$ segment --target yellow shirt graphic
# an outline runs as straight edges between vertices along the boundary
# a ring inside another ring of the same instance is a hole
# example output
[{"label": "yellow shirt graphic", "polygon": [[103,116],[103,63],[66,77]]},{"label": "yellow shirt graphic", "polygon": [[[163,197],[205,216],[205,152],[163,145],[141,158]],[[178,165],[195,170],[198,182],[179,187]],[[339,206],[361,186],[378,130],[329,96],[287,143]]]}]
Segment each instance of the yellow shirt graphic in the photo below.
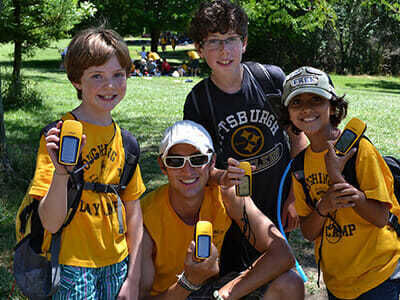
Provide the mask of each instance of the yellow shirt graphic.
[{"label": "yellow shirt graphic", "polygon": [[[390,277],[398,262],[400,255],[400,242],[395,232],[388,226],[381,228],[376,227],[358,215],[353,208],[342,208],[331,214],[340,228],[341,232],[336,229],[332,221],[327,219],[324,226],[323,231],[321,268],[326,286],[337,298],[352,299],[377,286]],[[398,211],[398,203],[394,195],[393,186],[393,178],[389,169],[381,156],[372,144],[363,138],[360,143],[356,161],[356,174],[360,187],[368,199],[372,199],[387,203],[392,207],[391,211]],[[304,175],[313,201],[318,201],[329,188],[329,181],[324,159],[326,152],[314,153],[310,147],[306,150],[304,161]],[[308,216],[313,210],[306,202],[302,186],[294,177],[294,189],[296,200],[295,204],[297,213],[301,216]],[[321,243],[321,236],[315,240],[315,254],[317,262],[319,255],[318,250]]]},{"label": "yellow shirt graphic", "polygon": [[[69,225],[63,229],[59,262],[67,265],[87,267],[102,267],[120,262],[128,255],[128,251],[125,234],[119,234],[119,224],[116,209],[117,199],[115,194],[107,193],[97,193],[92,191],[84,190],[76,213]],[[117,125],[99,126],[81,121],[83,128],[83,132],[87,137],[87,142],[82,151],[83,164],[87,164],[83,172],[85,182],[97,182],[107,184],[118,184],[123,169],[125,156],[120,129]],[[35,173],[29,195],[41,198],[45,196],[51,183],[54,167],[47,152],[44,136],[40,142]],[[139,164],[134,174],[126,189],[120,195],[123,203],[138,199],[145,190],[141,175]],[[45,232],[44,240],[49,243],[51,237],[49,233]],[[123,208],[123,222],[126,233],[125,211]],[[72,115],[68,114],[63,119],[73,119]],[[43,248],[48,249],[48,243]]]},{"label": "yellow shirt graphic", "polygon": [[[156,295],[162,293],[177,281],[176,275],[182,272],[187,250],[190,243],[194,238],[194,230],[195,226],[185,224],[177,215],[170,204],[168,193],[168,185],[165,185],[145,196],[141,201],[144,224],[152,239],[155,245],[155,256],[154,261],[156,273],[151,292],[151,295]],[[219,187],[206,187],[204,199],[199,214],[199,220],[211,221],[213,228],[213,242],[220,253],[224,237],[231,224],[231,219],[227,214],[223,204]]]}]

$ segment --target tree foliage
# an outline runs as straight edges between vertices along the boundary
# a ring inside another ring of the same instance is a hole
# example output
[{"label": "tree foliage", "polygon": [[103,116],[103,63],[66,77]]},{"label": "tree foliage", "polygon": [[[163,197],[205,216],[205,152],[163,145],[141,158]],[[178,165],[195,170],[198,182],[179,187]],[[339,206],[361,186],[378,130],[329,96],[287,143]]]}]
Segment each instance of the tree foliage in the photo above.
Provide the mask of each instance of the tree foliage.
[{"label": "tree foliage", "polygon": [[137,0],[133,1],[121,0],[92,0],[91,2],[95,4],[97,11],[94,17],[84,22],[84,26],[98,22],[98,20],[106,20],[109,26],[117,31],[120,35],[136,35],[145,32],[150,33],[151,37],[151,51],[157,51],[158,40],[162,31],[176,31],[185,32],[192,13],[194,9],[198,6],[201,0]]},{"label": "tree foliage", "polygon": [[301,65],[311,65],[323,68],[328,71],[335,71],[339,73],[375,73],[390,72],[396,75],[399,71],[400,55],[400,38],[400,0],[389,1],[371,0],[323,0],[319,1],[307,0],[281,0],[277,1],[269,0],[241,0],[242,3],[249,15],[249,44],[246,59],[257,59],[267,63],[277,64],[289,71]]},{"label": "tree foliage", "polygon": [[15,80],[19,80],[23,54],[31,54],[35,49],[48,47],[50,42],[65,37],[67,33],[75,24],[79,22],[88,14],[93,12],[93,6],[87,3],[77,8],[77,0],[72,0],[68,1],[62,0],[3,0],[3,10],[0,16],[0,43],[5,43],[12,42],[14,46],[13,76]]}]

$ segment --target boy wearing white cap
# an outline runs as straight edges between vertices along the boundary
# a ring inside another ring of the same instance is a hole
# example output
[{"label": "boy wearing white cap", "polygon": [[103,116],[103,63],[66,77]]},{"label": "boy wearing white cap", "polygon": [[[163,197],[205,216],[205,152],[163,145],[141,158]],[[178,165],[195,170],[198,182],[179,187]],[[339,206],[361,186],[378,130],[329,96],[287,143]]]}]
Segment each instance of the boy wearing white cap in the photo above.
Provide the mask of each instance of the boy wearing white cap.
[{"label": "boy wearing white cap", "polygon": [[[209,175],[215,163],[214,147],[210,135],[202,126],[194,122],[186,120],[177,122],[166,130],[160,145],[160,155],[158,159],[162,172],[168,177],[168,183],[149,194],[141,201],[144,223],[143,258],[141,282],[141,298],[153,299],[238,299],[250,294],[258,299],[304,299],[304,287],[302,281],[290,270],[294,263],[294,259],[287,244],[273,223],[257,209],[250,197],[236,197],[233,185],[238,183],[243,175],[240,169],[234,167],[237,162],[232,159],[228,170],[231,184],[227,186],[207,186]],[[226,232],[233,221],[237,222],[241,229],[251,228],[252,232],[245,232],[249,241],[262,255],[251,267],[241,273],[214,280],[219,271],[218,255]],[[210,257],[201,262],[194,260],[194,244],[193,240],[195,224],[200,220],[212,222],[213,228],[213,243]],[[212,277],[212,283],[206,283]]]},{"label": "boy wearing white cap", "polygon": [[[300,174],[297,170],[293,174],[296,211],[300,217],[300,227],[305,238],[315,242],[315,256],[324,278],[330,300],[341,299],[357,299],[368,300],[375,299],[398,300],[400,291],[399,270],[400,244],[397,234],[388,224],[389,210],[398,208],[393,188],[393,178],[388,167],[375,147],[363,137],[358,144],[358,150],[353,149],[344,156],[337,156],[333,147],[341,132],[337,127],[347,113],[347,103],[343,97],[338,97],[330,77],[322,71],[311,67],[301,67],[288,75],[284,83],[284,93],[282,99],[283,108],[282,121],[290,124],[298,132],[303,131],[310,141],[309,147],[298,155],[293,163],[296,167],[300,157],[303,169]],[[358,186],[354,186],[342,175],[346,162],[357,152],[354,165]]]}]

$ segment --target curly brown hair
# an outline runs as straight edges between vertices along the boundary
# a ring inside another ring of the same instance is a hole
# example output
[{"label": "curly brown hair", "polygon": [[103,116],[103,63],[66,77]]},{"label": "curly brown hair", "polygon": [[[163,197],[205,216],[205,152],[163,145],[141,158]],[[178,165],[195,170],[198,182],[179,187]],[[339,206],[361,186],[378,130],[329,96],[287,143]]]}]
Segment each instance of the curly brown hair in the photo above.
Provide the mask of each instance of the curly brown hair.
[{"label": "curly brown hair", "polygon": [[246,38],[248,33],[248,18],[243,8],[227,0],[216,0],[210,1],[202,2],[190,24],[189,30],[189,34],[195,43],[201,44],[202,41],[206,39],[209,33],[219,33],[224,34],[230,31],[234,32],[241,36],[242,39]]},{"label": "curly brown hair", "polygon": [[[115,54],[122,68],[126,70],[127,76],[130,72],[132,63],[128,48],[123,39],[118,33],[110,29],[105,29],[103,25],[99,27],[86,29],[79,32],[75,35],[69,44],[67,49],[67,53],[65,57],[65,66],[68,78],[72,83],[80,83],[83,74],[85,70],[92,66],[99,66],[105,63]],[[77,89],[77,95],[79,99],[82,99],[82,91]]]},{"label": "curly brown hair", "polygon": [[[348,102],[344,99],[345,95],[340,97],[333,95],[333,97],[329,100],[331,107],[335,112],[334,114],[330,116],[330,121],[333,126],[336,127],[340,124],[340,122],[347,116]],[[288,109],[288,106],[284,106],[283,103],[280,108],[280,115],[278,121],[283,128],[287,128],[291,127],[292,131],[296,134],[300,134],[302,131],[299,129],[291,122]]]}]

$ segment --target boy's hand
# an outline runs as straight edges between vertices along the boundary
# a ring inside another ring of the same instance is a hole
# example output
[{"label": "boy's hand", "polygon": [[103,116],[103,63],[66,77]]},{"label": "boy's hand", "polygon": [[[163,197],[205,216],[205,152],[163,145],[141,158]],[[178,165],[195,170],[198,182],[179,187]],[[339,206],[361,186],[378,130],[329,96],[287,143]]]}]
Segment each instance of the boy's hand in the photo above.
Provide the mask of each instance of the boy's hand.
[{"label": "boy's hand", "polygon": [[[233,158],[228,158],[228,167],[224,172],[219,181],[219,184],[225,189],[241,183],[241,178],[245,175],[245,171],[239,167],[240,162]],[[252,167],[252,171],[255,170],[255,166],[250,166]]]},{"label": "boy's hand", "polygon": [[[65,166],[58,163],[58,154],[60,138],[59,137],[61,129],[60,129],[62,125],[62,121],[57,122],[57,127],[54,127],[49,130],[45,138],[46,140],[46,147],[53,164],[55,168],[55,172],[58,174],[67,174],[66,170],[72,171],[74,167],[72,166]],[[82,134],[81,151],[86,142],[86,136]]]},{"label": "boy's hand", "polygon": [[329,213],[341,208],[352,207],[356,206],[356,203],[360,203],[365,200],[365,195],[360,191],[355,188],[351,185],[345,182],[344,182],[331,185],[326,193],[316,205],[318,210],[322,215],[326,215]]},{"label": "boy's hand", "polygon": [[200,262],[196,261],[194,253],[195,249],[195,244],[193,240],[188,247],[187,253],[184,264],[184,269],[185,275],[189,282],[196,285],[201,285],[208,279],[218,274],[219,273],[218,252],[217,248],[211,243],[211,252],[210,257]]},{"label": "boy's hand", "polygon": [[351,149],[346,155],[342,156],[338,156],[334,148],[334,144],[332,142],[328,142],[328,151],[325,156],[325,162],[330,181],[333,183],[345,182],[344,178],[342,174],[342,173],[347,162],[356,152],[358,150],[355,148]]}]

